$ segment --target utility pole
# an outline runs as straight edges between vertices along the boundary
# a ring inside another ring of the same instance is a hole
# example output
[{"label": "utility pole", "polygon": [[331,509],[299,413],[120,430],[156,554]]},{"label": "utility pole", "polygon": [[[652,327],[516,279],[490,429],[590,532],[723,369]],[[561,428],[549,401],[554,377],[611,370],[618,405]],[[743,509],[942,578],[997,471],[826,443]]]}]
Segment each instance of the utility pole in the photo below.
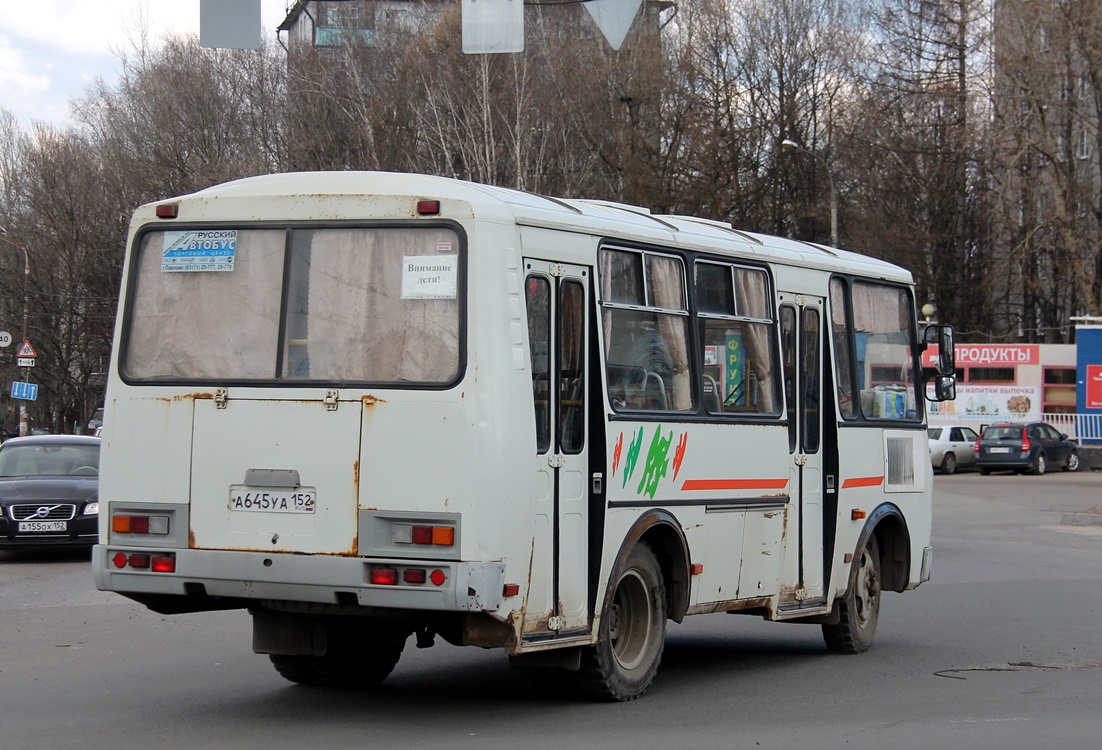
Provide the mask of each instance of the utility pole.
[{"label": "utility pole", "polygon": [[827,176],[831,193],[831,243],[833,247],[838,247],[838,204],[835,186],[829,165],[821,156],[789,139],[782,140],[782,147],[800,151],[810,156],[821,163]]},{"label": "utility pole", "polygon": [[[28,329],[28,281],[30,273],[29,255],[26,247],[19,243],[5,237],[8,233],[6,227],[0,226],[0,240],[21,250],[24,256],[23,302],[22,319],[22,335],[21,342],[27,342]],[[26,436],[29,432],[29,423],[25,399],[20,399],[19,436]],[[29,368],[23,367],[23,376],[24,382],[29,381]]]}]

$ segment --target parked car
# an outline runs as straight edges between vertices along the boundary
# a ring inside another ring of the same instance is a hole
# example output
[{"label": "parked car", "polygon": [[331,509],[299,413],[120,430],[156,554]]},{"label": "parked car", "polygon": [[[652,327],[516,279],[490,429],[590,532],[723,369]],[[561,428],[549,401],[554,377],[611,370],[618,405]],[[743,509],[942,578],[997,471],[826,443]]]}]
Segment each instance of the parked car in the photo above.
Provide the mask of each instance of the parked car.
[{"label": "parked car", "polygon": [[1027,471],[1037,475],[1044,474],[1048,469],[1058,466],[1067,471],[1076,471],[1080,464],[1077,446],[1062,433],[1042,421],[1022,424],[994,424],[986,427],[976,445],[977,465],[981,474],[989,474],[992,470],[1007,469],[1023,473]]},{"label": "parked car", "polygon": [[12,437],[0,445],[0,549],[90,546],[98,539],[98,482],[100,439],[92,436],[62,435]]},{"label": "parked car", "polygon": [[976,446],[979,436],[971,427],[960,425],[951,425],[947,426],[933,426],[928,428],[928,438],[932,467],[944,474],[953,474],[960,467],[974,467],[976,462]]}]

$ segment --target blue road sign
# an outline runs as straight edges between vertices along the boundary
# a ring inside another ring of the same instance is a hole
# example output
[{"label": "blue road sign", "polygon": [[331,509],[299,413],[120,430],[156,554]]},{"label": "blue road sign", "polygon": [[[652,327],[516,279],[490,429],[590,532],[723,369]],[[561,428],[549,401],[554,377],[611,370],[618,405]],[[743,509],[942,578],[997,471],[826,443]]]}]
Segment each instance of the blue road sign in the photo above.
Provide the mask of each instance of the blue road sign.
[{"label": "blue road sign", "polygon": [[38,384],[25,382],[13,382],[11,390],[11,398],[29,400],[33,401],[37,399]]}]

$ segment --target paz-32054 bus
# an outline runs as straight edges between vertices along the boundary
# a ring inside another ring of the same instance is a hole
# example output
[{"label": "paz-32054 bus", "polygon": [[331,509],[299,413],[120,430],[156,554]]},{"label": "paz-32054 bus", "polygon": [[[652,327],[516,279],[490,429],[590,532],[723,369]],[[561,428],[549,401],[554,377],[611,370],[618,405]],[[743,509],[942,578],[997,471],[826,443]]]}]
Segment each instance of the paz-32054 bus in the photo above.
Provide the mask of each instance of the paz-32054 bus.
[{"label": "paz-32054 bus", "polygon": [[[292,682],[369,685],[389,675],[409,638],[504,649],[514,667],[572,673],[585,693],[624,701],[644,694],[659,668],[667,620],[728,611],[821,625],[829,650],[858,653],[871,645],[883,590],[906,592],[930,576],[931,480],[923,402],[953,396],[952,329],[918,327],[911,274],[893,265],[824,246],[742,232],[726,224],[600,201],[558,199],[430,176],[345,172],[275,175],[245,179],[139,208],[132,222],[107,393],[101,477],[101,533],[93,558],[95,583],[167,614],[242,607],[253,617],[253,646]],[[939,344],[939,366],[924,371],[919,357],[928,340]]]}]

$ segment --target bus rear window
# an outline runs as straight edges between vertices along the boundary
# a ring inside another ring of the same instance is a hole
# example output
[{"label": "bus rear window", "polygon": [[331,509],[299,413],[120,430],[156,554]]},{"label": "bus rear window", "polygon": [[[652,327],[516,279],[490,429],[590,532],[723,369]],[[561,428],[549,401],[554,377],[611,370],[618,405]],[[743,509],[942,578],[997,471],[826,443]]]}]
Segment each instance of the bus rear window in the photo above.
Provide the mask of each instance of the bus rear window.
[{"label": "bus rear window", "polygon": [[[455,232],[445,227],[389,228],[231,229],[148,232],[141,238],[121,362],[122,374],[130,380],[199,380],[445,384],[456,380],[460,363],[460,242]],[[210,242],[203,234],[220,235]]]}]

